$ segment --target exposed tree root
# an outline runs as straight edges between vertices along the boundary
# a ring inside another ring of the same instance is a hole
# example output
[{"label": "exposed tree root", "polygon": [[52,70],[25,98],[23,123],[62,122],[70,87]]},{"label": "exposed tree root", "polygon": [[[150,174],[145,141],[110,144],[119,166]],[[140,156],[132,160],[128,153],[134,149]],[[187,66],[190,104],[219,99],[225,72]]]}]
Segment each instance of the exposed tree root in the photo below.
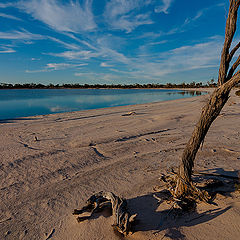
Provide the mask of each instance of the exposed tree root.
[{"label": "exposed tree root", "polygon": [[[167,188],[171,195],[171,199],[168,199],[173,203],[173,207],[171,208],[179,208],[179,207],[184,210],[191,210],[195,209],[196,205],[197,202],[202,201],[203,201],[209,204],[212,199],[212,197],[207,191],[199,189],[193,182],[187,182],[183,179],[176,173],[172,170],[171,175],[165,176],[167,175],[162,175],[160,179],[161,180],[165,182],[167,186]],[[178,185],[180,181],[184,189],[180,194],[176,191],[177,187],[177,183]]]},{"label": "exposed tree root", "polygon": [[[236,176],[227,175],[225,174],[209,173],[194,171],[193,175],[196,177],[194,183],[192,182],[189,183],[180,178],[178,174],[173,170],[173,169],[166,174],[163,174],[160,178],[160,180],[165,183],[158,186],[154,187],[154,191],[161,193],[164,197],[153,196],[158,200],[159,203],[166,201],[172,204],[171,210],[175,208],[180,208],[183,210],[193,210],[196,206],[196,202],[203,202],[211,204],[214,204],[213,200],[216,198],[217,193],[225,195],[235,191],[239,191],[240,178]],[[184,185],[184,190],[181,195],[176,192],[177,185],[179,181]]]},{"label": "exposed tree root", "polygon": [[112,213],[114,218],[113,228],[117,230],[119,232],[124,235],[127,235],[130,231],[131,233],[131,225],[134,221],[136,217],[136,213],[135,215],[130,215],[127,208],[127,203],[126,199],[117,196],[111,192],[100,192],[91,196],[87,201],[87,205],[83,207],[83,208],[79,210],[75,209],[73,213],[74,215],[78,215],[82,214],[86,212],[91,212],[90,216],[80,216],[77,218],[78,222],[85,221],[83,220],[90,219],[93,215],[94,213],[99,212],[106,208],[108,208],[112,209]]}]

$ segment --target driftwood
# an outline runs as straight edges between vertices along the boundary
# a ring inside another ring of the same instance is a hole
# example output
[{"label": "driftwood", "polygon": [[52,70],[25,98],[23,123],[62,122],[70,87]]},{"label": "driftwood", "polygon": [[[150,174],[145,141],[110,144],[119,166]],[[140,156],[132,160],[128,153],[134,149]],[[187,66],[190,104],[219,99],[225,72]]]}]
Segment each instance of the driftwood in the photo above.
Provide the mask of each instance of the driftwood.
[{"label": "driftwood", "polygon": [[114,219],[114,223],[112,224],[113,228],[117,230],[119,232],[124,235],[127,235],[131,230],[131,225],[134,221],[136,217],[136,215],[130,215],[129,211],[128,213],[127,203],[126,199],[117,196],[111,192],[100,192],[93,195],[86,201],[87,205],[83,207],[83,208],[79,210],[75,209],[73,213],[73,215],[80,215],[86,212],[92,213],[88,216],[78,217],[77,220],[79,222],[83,221],[92,217],[94,213],[99,212],[106,208],[111,208]]}]

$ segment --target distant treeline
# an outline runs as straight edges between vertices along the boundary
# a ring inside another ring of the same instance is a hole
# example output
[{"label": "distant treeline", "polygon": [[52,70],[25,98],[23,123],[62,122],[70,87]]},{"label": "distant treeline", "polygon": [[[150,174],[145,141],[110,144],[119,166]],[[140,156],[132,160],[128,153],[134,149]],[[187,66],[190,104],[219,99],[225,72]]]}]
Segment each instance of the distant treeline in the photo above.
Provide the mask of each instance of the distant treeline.
[{"label": "distant treeline", "polygon": [[214,81],[214,80],[209,81],[211,82],[207,82],[207,84],[203,84],[202,82],[198,83],[193,82],[189,83],[185,83],[177,84],[173,83],[161,84],[137,84],[139,83],[131,84],[109,84],[111,85],[105,84],[93,84],[95,85],[87,84],[82,85],[80,84],[53,84],[51,83],[47,85],[42,84],[38,83],[38,84],[34,83],[14,84],[4,83],[0,83],[0,89],[60,89],[67,88],[80,89],[95,88],[93,89],[102,88],[106,89],[111,88],[118,88],[122,89],[137,88],[193,88],[212,87],[216,87],[217,85]]}]

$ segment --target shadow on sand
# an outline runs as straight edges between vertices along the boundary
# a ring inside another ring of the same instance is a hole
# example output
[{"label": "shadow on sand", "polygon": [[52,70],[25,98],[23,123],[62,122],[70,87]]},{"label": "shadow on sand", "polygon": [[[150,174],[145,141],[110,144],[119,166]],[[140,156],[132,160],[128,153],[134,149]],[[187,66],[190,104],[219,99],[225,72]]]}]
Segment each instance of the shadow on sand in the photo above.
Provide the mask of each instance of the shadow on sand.
[{"label": "shadow on sand", "polygon": [[[187,212],[180,209],[171,209],[171,204],[167,205],[165,200],[169,199],[169,193],[163,186],[161,191],[133,198],[127,200],[128,204],[128,208],[131,214],[137,214],[137,219],[136,223],[133,227],[133,232],[152,231],[154,235],[163,231],[164,237],[169,239],[182,240],[187,238],[181,231],[181,227],[190,227],[205,223],[223,214],[229,210],[232,206],[228,206],[221,208],[215,203],[207,205],[206,210],[197,213],[197,209]],[[239,184],[239,171],[226,171],[220,167],[215,169],[210,169],[204,172],[205,174],[194,176],[194,182],[202,182],[206,181],[208,184],[201,188],[213,194],[221,194],[225,196],[230,196],[232,192],[236,192],[236,184]],[[86,219],[95,219],[102,215],[107,218],[112,214],[106,209],[108,211],[87,216]],[[115,232],[119,239],[126,239],[118,233]],[[208,181],[213,180],[215,181]]]},{"label": "shadow on sand", "polygon": [[[169,209],[165,210],[158,210],[158,207],[162,204],[157,200],[166,197],[166,191],[162,190],[164,191],[154,193],[158,199],[155,198],[152,193],[147,195],[141,196],[134,198],[128,200],[128,207],[132,210],[139,215],[137,216],[138,222],[134,228],[134,232],[143,231],[154,231],[154,233],[158,233],[165,230],[165,237],[172,239],[185,239],[185,235],[181,233],[180,228],[185,227],[195,226],[199,224],[207,222],[223,214],[231,208],[231,206],[223,208],[219,208],[216,203],[213,202],[213,205],[208,205],[208,210],[204,212],[198,213],[197,211],[185,212],[179,209],[170,210],[171,205],[169,205]],[[225,196],[230,196],[231,192],[236,191],[235,183],[239,183],[239,171],[226,171],[220,167],[215,169],[211,169],[207,171],[210,175],[212,173],[220,175],[218,176],[203,175],[200,179],[198,176],[198,181],[206,181],[210,179],[214,179],[218,180],[218,184],[214,186],[216,183],[214,180],[213,185],[210,184],[206,187],[204,189],[212,193],[217,193],[221,194]]]},{"label": "shadow on sand", "polygon": [[[206,211],[202,213],[197,213],[196,211],[188,212],[183,212],[180,210],[176,209],[172,211],[168,210],[156,211],[159,206],[158,200],[154,198],[152,194],[150,194],[130,199],[129,199],[128,203],[130,209],[134,209],[137,214],[138,214],[137,218],[138,222],[134,228],[134,232],[143,231],[153,231],[156,233],[166,230],[165,232],[165,236],[171,239],[185,239],[185,235],[181,233],[180,228],[184,226],[187,227],[194,226],[202,223],[207,222],[228,211],[231,207],[230,206],[223,209],[214,207],[214,209]],[[161,193],[157,193],[156,195],[161,195]]]},{"label": "shadow on sand", "polygon": [[0,120],[0,124],[3,123],[15,123],[19,121],[23,121],[34,120],[40,119],[38,118],[28,118],[24,117],[26,118],[20,118],[6,119]]}]

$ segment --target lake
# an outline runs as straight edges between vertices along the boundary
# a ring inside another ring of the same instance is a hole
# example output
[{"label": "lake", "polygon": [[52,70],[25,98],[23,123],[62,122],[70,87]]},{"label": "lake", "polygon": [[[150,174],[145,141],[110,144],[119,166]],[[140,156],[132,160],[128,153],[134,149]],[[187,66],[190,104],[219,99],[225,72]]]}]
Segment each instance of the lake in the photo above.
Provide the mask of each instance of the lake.
[{"label": "lake", "polygon": [[0,89],[0,119],[11,119],[15,118],[55,113],[68,112],[91,109],[120,106],[146,103],[171,100],[190,97],[203,94],[205,93],[197,91],[188,91],[169,89]]}]

